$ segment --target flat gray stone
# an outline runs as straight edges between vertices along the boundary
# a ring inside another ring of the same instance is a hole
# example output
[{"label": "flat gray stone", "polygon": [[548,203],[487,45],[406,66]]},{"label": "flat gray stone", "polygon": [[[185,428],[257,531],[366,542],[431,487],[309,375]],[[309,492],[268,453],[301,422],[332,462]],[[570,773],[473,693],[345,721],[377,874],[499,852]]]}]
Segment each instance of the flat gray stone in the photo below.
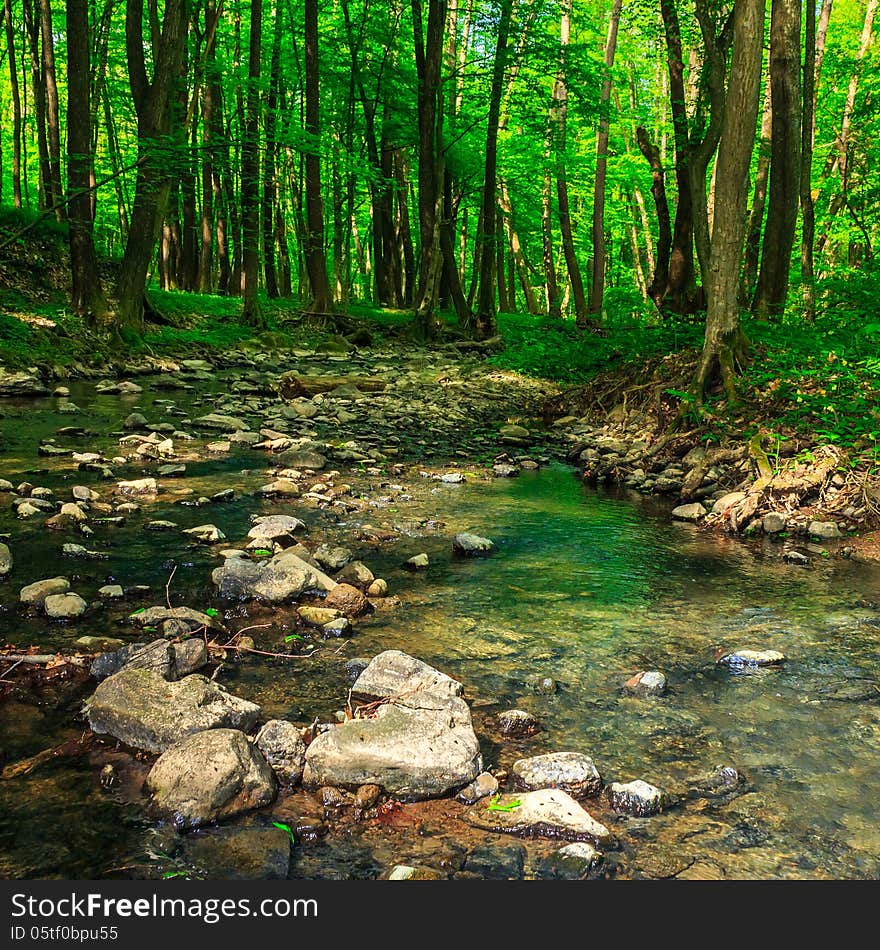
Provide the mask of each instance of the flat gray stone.
[{"label": "flat gray stone", "polygon": [[451,697],[460,697],[464,690],[463,684],[416,658],[397,650],[389,650],[376,655],[355,682],[352,689],[355,695],[371,698],[394,698],[419,692],[425,692]]},{"label": "flat gray stone", "polygon": [[609,829],[594,819],[574,798],[560,789],[545,789],[517,794],[508,794],[484,799],[469,808],[464,817],[468,822],[481,829],[532,837],[560,838],[572,841],[587,841],[599,847],[613,843],[613,836]]},{"label": "flat gray stone", "polygon": [[518,760],[512,765],[511,773],[518,786],[530,790],[550,788],[560,788],[576,798],[588,797],[598,794],[602,787],[601,777],[592,759],[583,753],[573,752],[556,752]]}]

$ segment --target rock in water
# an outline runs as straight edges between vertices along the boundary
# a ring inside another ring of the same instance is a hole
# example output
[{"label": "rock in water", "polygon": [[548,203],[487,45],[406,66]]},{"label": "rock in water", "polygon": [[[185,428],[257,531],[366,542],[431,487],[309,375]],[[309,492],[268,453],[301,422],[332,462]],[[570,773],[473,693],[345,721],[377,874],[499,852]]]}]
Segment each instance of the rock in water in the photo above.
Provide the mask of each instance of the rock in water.
[{"label": "rock in water", "polygon": [[301,779],[304,771],[306,747],[299,729],[293,723],[283,720],[269,720],[256,735],[255,743],[275,773],[279,781],[285,785],[296,785]]},{"label": "rock in water", "polygon": [[152,670],[124,669],[102,681],[84,708],[91,728],[95,733],[107,733],[132,747],[154,752],[162,752],[177,741],[204,730],[222,728],[249,730],[254,726],[261,713],[261,707],[228,693],[217,684],[198,674],[191,675],[176,683],[167,682]]},{"label": "rock in water", "polygon": [[0,576],[3,576],[11,572],[13,565],[13,559],[12,554],[8,546],[4,543],[0,543]]},{"label": "rock in water", "polygon": [[630,692],[641,695],[661,695],[665,692],[667,684],[666,676],[662,672],[656,671],[642,671],[636,674],[624,683],[624,688]]},{"label": "rock in water", "polygon": [[574,797],[588,797],[598,794],[602,786],[601,777],[592,759],[585,754],[574,752],[558,752],[517,760],[510,771],[519,786],[531,790],[546,788],[560,788]]},{"label": "rock in water", "polygon": [[537,877],[541,879],[574,880],[586,880],[592,871],[601,863],[603,855],[585,842],[575,842],[561,848],[542,860],[537,869]]},{"label": "rock in water", "polygon": [[732,669],[742,669],[752,667],[759,667],[782,664],[786,658],[784,654],[775,650],[761,650],[741,649],[734,651],[728,652],[719,657],[717,662]]},{"label": "rock in water", "polygon": [[350,720],[317,736],[307,748],[304,784],[311,787],[333,785],[353,789],[365,784],[376,784],[395,797],[411,800],[439,797],[474,780],[482,770],[482,759],[467,704],[457,697],[419,690],[415,694],[379,706],[374,717]]},{"label": "rock in water", "polygon": [[407,570],[413,572],[425,570],[429,567],[429,556],[425,553],[421,553],[409,558],[409,559],[404,562],[403,567]]},{"label": "rock in water", "polygon": [[36,377],[24,372],[10,372],[4,369],[0,369],[0,396],[42,396],[50,394],[48,388]]},{"label": "rock in water", "polygon": [[195,834],[187,835],[183,843],[185,859],[201,871],[208,880],[285,880],[289,872],[291,845],[290,835],[283,829],[275,827],[232,827],[206,828]]},{"label": "rock in water", "polygon": [[46,597],[43,605],[47,616],[51,618],[64,620],[75,619],[83,615],[88,607],[85,600],[74,592],[63,593],[50,595]]},{"label": "rock in water", "polygon": [[483,772],[472,782],[459,791],[456,797],[458,800],[468,805],[473,804],[485,797],[496,794],[499,788],[499,784],[496,778],[488,772]]},{"label": "rock in water", "polygon": [[328,608],[339,610],[348,617],[358,617],[369,611],[371,607],[363,593],[351,585],[344,583],[340,583],[335,586],[333,590],[329,592],[324,602]]},{"label": "rock in water", "polygon": [[541,730],[541,726],[535,716],[525,710],[513,709],[502,712],[498,716],[498,722],[502,734],[509,736],[530,736]]},{"label": "rock in water", "polygon": [[463,557],[486,557],[492,554],[495,550],[495,544],[489,539],[480,537],[476,535],[468,533],[458,533],[453,539],[452,545],[454,554]]},{"label": "rock in water", "polygon": [[70,590],[70,582],[65,578],[61,576],[38,581],[24,587],[20,591],[19,599],[22,604],[33,606],[42,607],[49,596],[63,594]]},{"label": "rock in water", "polygon": [[146,786],[151,795],[151,810],[158,815],[171,819],[180,828],[193,828],[205,823],[233,816],[271,803],[276,796],[277,784],[271,769],[243,732],[233,729],[211,729],[190,736],[165,751],[155,763],[146,780]]},{"label": "rock in water", "polygon": [[707,511],[702,504],[698,502],[679,506],[673,509],[671,513],[673,519],[691,522],[696,522],[706,515]]},{"label": "rock in water", "polygon": [[353,686],[353,694],[369,698],[393,698],[418,691],[435,693],[442,696],[461,697],[464,689],[462,684],[422,661],[400,651],[390,650],[378,654],[358,677]]},{"label": "rock in water", "polygon": [[627,783],[612,783],[608,789],[608,797],[612,807],[619,813],[643,817],[658,814],[667,803],[667,797],[662,790],[641,780],[637,780]]},{"label": "rock in water", "polygon": [[465,818],[472,824],[485,830],[509,833],[532,837],[560,838],[573,841],[587,841],[597,846],[604,846],[613,843],[613,836],[607,827],[598,822],[567,793],[559,789],[546,789],[518,794],[510,794],[484,799],[468,809]]},{"label": "rock in water", "polygon": [[290,551],[284,551],[267,561],[256,562],[240,558],[228,558],[223,565],[212,572],[212,579],[222,597],[238,599],[258,599],[273,603],[279,603],[295,599],[307,590],[331,590],[337,585],[334,581]]}]

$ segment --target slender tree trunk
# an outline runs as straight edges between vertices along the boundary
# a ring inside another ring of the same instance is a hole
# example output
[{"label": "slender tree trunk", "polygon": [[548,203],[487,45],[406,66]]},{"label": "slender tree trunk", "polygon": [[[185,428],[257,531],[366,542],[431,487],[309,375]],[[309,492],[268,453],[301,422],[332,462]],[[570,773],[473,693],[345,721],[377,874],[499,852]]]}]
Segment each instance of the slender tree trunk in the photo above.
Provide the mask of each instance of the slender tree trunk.
[{"label": "slender tree trunk", "polygon": [[605,209],[605,190],[607,174],[607,159],[610,125],[609,113],[613,68],[617,44],[617,37],[622,5],[622,0],[613,0],[605,51],[605,66],[606,72],[602,87],[600,103],[600,117],[596,149],[596,166],[592,226],[593,266],[589,312],[595,316],[601,315],[603,302],[606,262],[604,213]]},{"label": "slender tree trunk", "polygon": [[54,35],[50,0],[40,0],[40,23],[43,73],[46,98],[46,115],[48,146],[50,194],[48,203],[50,207],[54,207],[56,219],[62,221],[67,216],[62,202],[61,165],[61,146],[58,92],[56,78],[54,47]]},{"label": "slender tree trunk", "polygon": [[814,97],[812,106],[813,122],[813,127],[811,131],[811,147],[815,145],[815,124],[818,104],[817,97],[819,92],[821,75],[827,36],[834,0],[822,0],[816,31],[814,79],[813,92]]},{"label": "slender tree trunk", "polygon": [[658,309],[662,309],[668,286],[673,239],[670,214],[665,185],[665,173],[660,148],[649,139],[647,130],[643,127],[637,127],[636,132],[639,149],[648,161],[652,172],[652,185],[651,192],[654,200],[658,223],[658,234],[655,266],[651,282],[647,289],[648,296],[653,300]]},{"label": "slender tree trunk", "polygon": [[439,282],[442,259],[441,237],[443,164],[442,137],[443,102],[441,79],[446,13],[446,0],[428,0],[428,22],[423,26],[422,0],[411,0],[416,67],[419,80],[418,103],[419,142],[418,149],[418,206],[420,249],[418,286],[415,296],[415,332],[425,338],[432,338],[437,332],[435,312],[439,291]]},{"label": "slender tree trunk", "polygon": [[31,0],[23,0],[22,8],[24,24],[30,52],[31,80],[39,166],[38,185],[38,206],[41,210],[51,208],[53,204],[52,198],[53,190],[47,132],[47,115],[46,93],[43,62],[40,51],[41,24],[34,11]]},{"label": "slender tree trunk", "polygon": [[507,183],[504,179],[500,179],[498,200],[500,209],[502,213],[511,257],[526,301],[526,308],[531,315],[538,315],[541,311],[530,278],[530,268],[525,256],[519,234],[514,224],[513,209]]},{"label": "slender tree trunk", "polygon": [[305,252],[312,297],[309,309],[313,314],[328,314],[332,308],[324,244],[324,220],[321,188],[319,89],[318,0],[305,0],[305,84],[306,118],[305,129],[310,138],[305,160],[307,235]]},{"label": "slender tree trunk", "polygon": [[817,50],[816,21],[815,3],[808,2],[805,7],[802,115],[802,132],[800,182],[800,199],[802,219],[801,261],[802,304],[804,318],[811,322],[815,317],[815,293],[813,248],[815,236],[815,213],[812,189],[812,165],[815,118],[814,112]]},{"label": "slender tree trunk", "polygon": [[772,109],[771,161],[769,199],[760,271],[752,309],[760,315],[778,315],[785,311],[792,251],[797,223],[801,181],[802,114],[801,91],[801,0],[772,0],[770,36],[770,73]]},{"label": "slender tree trunk", "polygon": [[260,174],[260,96],[259,85],[261,70],[262,24],[262,0],[251,0],[249,43],[246,121],[242,143],[241,184],[243,308],[242,321],[253,326],[264,326],[264,321],[258,299],[260,232],[259,178]]},{"label": "slender tree trunk", "polygon": [[71,301],[73,312],[85,316],[93,326],[105,319],[107,308],[98,273],[97,260],[92,233],[93,227],[89,192],[93,159],[91,122],[88,0],[66,0],[67,48],[67,122],[69,237],[72,281]]},{"label": "slender tree trunk", "polygon": [[771,159],[772,114],[771,99],[771,85],[768,81],[766,85],[763,109],[753,197],[745,246],[745,254],[742,278],[742,289],[741,296],[745,306],[753,299],[760,255],[761,235],[763,227]]},{"label": "slender tree trunk", "polygon": [[275,299],[279,298],[279,291],[275,255],[275,197],[277,189],[277,148],[276,135],[278,102],[280,82],[280,55],[283,5],[279,2],[277,6],[272,46],[268,95],[266,104],[264,166],[263,172],[262,217],[264,282],[268,299]]},{"label": "slender tree trunk", "polygon": [[555,136],[557,197],[559,220],[562,242],[575,309],[577,327],[583,329],[590,325],[587,303],[579,264],[574,244],[569,198],[566,166],[567,110],[568,106],[567,63],[571,24],[572,0],[563,0],[560,39],[560,64],[553,90],[553,111],[555,118]]},{"label": "slender tree trunk", "polygon": [[677,203],[673,226],[669,271],[662,308],[676,314],[689,313],[694,285],[694,226],[691,187],[689,136],[684,79],[684,65],[679,21],[674,0],[661,0],[660,4],[667,50],[669,93],[672,116],[675,148],[675,173],[677,193]]},{"label": "slender tree trunk", "polygon": [[556,274],[554,255],[552,224],[552,174],[549,162],[549,154],[545,153],[545,165],[543,169],[542,198],[542,260],[544,273],[547,311],[548,315],[555,318],[561,318],[560,297]]},{"label": "slender tree trunk", "polygon": [[218,98],[218,81],[216,57],[216,31],[220,13],[217,6],[217,0],[206,0],[205,11],[205,78],[202,102],[202,198],[199,231],[200,243],[197,282],[198,293],[209,293],[212,288],[212,277],[214,253],[214,242],[213,238],[215,205],[219,189],[216,166],[215,145],[216,120],[215,114]]},{"label": "slender tree trunk", "polygon": [[10,85],[13,114],[13,148],[12,171],[13,197],[14,208],[22,208],[21,170],[22,166],[22,112],[16,61],[14,35],[11,8],[11,0],[4,0],[4,19],[7,43],[7,52],[9,63]]},{"label": "slender tree trunk", "polygon": [[704,347],[693,385],[693,393],[699,405],[717,372],[730,402],[737,400],[735,378],[738,361],[742,359],[746,343],[740,326],[737,293],[744,240],[749,168],[755,138],[760,88],[766,0],[736,0],[733,17],[733,48],[731,60],[729,90],[724,107],[718,163],[715,222],[711,241],[707,288],[708,306]]},{"label": "slender tree trunk", "polygon": [[[501,100],[507,57],[507,48],[513,0],[502,0],[501,15],[498,32],[489,102],[482,209],[483,231],[479,239],[484,247],[475,317],[474,331],[478,339],[485,339],[497,334],[496,309],[492,262],[492,254],[485,254],[485,247],[495,245],[503,248],[497,228],[497,147]],[[503,268],[498,268],[499,282],[503,275]],[[499,297],[503,295],[499,283]]]}]

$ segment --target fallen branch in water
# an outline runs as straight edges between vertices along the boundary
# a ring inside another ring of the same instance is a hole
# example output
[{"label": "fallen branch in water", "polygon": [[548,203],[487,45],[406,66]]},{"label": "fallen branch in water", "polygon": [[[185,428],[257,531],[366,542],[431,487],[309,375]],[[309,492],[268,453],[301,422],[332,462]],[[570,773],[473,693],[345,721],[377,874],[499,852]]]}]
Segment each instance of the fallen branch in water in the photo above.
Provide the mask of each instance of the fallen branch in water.
[{"label": "fallen branch in water", "polygon": [[42,765],[57,758],[83,755],[90,750],[95,738],[92,734],[83,734],[80,738],[68,741],[56,746],[42,751],[28,758],[4,767],[0,773],[0,780],[6,780],[27,775]]}]

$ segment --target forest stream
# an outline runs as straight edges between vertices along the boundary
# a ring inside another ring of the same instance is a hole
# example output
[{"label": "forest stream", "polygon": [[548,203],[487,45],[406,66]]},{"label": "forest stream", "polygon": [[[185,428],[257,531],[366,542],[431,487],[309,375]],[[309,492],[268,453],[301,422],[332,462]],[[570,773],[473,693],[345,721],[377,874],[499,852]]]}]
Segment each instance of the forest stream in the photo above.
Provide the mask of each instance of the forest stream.
[{"label": "forest stream", "polygon": [[[262,719],[333,723],[346,705],[356,659],[400,649],[461,681],[485,764],[507,789],[514,761],[554,751],[589,754],[605,783],[642,780],[665,790],[723,766],[738,770],[740,785],[722,795],[692,794],[649,817],[620,814],[601,795],[582,803],[616,838],[588,874],[626,878],[874,878],[880,875],[880,837],[874,804],[880,796],[879,567],[818,556],[805,568],[774,556],[772,544],[714,537],[670,519],[667,501],[588,488],[549,439],[509,449],[518,476],[486,478],[486,458],[448,432],[427,438],[414,403],[408,427],[386,406],[386,429],[363,409],[369,399],[340,397],[342,415],[285,416],[252,372],[194,370],[180,376],[190,388],[167,391],[151,376],[132,376],[142,392],[99,394],[94,380],[70,381],[67,395],[2,400],[3,478],[50,490],[33,497],[66,502],[74,485],[88,486],[105,502],[138,504],[124,515],[91,513],[86,537],[74,525],[47,531],[42,515],[16,519],[9,490],[0,496],[0,535],[14,554],[14,569],[0,581],[0,641],[45,653],[76,654],[78,637],[150,640],[128,618],[141,608],[167,603],[216,612],[231,632],[248,625],[260,651],[297,654],[295,660],[246,653],[222,658],[216,680],[232,693],[262,706]],[[282,789],[273,804],[185,835],[148,815],[142,786],[153,759],[104,735],[21,774],[0,779],[0,874],[7,878],[111,878],[204,877],[377,878],[403,864],[428,876],[497,878],[587,876],[554,858],[564,841],[483,831],[462,820],[468,807],[449,795],[420,803],[384,801],[364,815],[354,814],[350,794],[331,804],[314,789]],[[218,599],[210,579],[223,549],[239,547],[255,515],[292,514],[306,522],[302,543],[344,546],[390,589],[346,637],[325,639],[304,634],[292,605],[270,607]],[[177,456],[112,462],[132,428],[131,413],[195,434],[191,420],[211,411],[245,416],[249,423],[324,440],[364,456],[325,464],[349,485],[348,504],[334,504],[307,478],[313,499],[257,495],[283,461],[242,441],[207,449],[221,435],[201,429],[191,441],[172,436]],[[7,669],[0,698],[0,765],[8,768],[48,748],[79,742],[89,731],[81,707],[96,685],[90,677],[19,677]],[[59,574],[89,605],[83,617],[62,623],[17,603],[21,587]],[[730,667],[716,662],[724,652],[745,648],[781,651],[786,662],[766,667]],[[452,558],[450,538],[469,531],[495,542],[492,558]],[[622,685],[641,670],[662,670],[669,684],[663,695],[634,695]],[[541,728],[529,735],[504,735],[498,714],[513,708],[532,714]],[[158,476],[157,494],[124,498],[114,495],[117,480]],[[228,539],[205,545],[180,532],[209,522]],[[487,426],[505,423],[510,404],[488,398]],[[294,834],[289,855],[276,855],[279,824]],[[406,570],[403,562],[420,553],[428,556],[427,570]],[[101,455],[87,471],[67,451]],[[119,584],[125,596],[104,600],[98,589]],[[358,369],[331,361],[309,371]],[[87,549],[63,558],[63,543]]]}]

